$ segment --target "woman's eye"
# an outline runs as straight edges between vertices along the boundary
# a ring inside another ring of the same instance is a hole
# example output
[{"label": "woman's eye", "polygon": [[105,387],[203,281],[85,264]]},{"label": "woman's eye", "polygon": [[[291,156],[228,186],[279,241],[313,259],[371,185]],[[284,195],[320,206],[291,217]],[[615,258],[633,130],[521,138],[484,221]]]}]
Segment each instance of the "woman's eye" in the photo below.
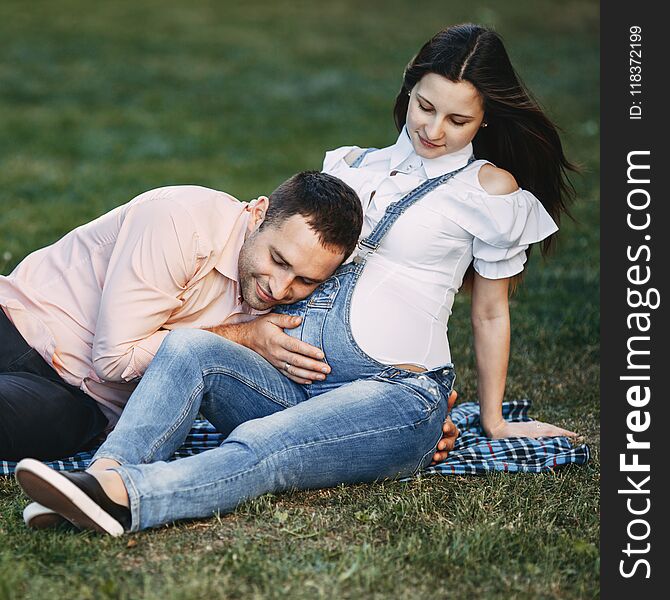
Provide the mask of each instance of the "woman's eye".
[{"label": "woman's eye", "polygon": [[420,103],[419,102],[419,106],[422,111],[427,112],[431,112],[431,107],[429,107],[425,106]]}]

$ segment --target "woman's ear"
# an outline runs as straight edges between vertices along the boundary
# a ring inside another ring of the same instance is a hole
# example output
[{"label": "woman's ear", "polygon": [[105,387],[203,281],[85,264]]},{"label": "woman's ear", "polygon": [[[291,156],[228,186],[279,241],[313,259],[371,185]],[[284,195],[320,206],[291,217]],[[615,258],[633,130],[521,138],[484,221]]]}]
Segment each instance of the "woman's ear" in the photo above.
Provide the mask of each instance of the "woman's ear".
[{"label": "woman's ear", "polygon": [[251,213],[251,216],[248,223],[248,230],[250,233],[258,229],[265,219],[268,207],[269,207],[269,199],[265,196],[259,196],[258,198],[250,202],[248,208]]}]

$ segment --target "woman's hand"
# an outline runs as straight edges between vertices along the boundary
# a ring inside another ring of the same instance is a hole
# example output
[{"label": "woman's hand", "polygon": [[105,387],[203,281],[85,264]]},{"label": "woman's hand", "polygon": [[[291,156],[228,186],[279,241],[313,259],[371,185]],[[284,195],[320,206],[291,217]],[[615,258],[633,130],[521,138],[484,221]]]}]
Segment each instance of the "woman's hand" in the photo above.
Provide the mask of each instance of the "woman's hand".
[{"label": "woman's hand", "polygon": [[492,439],[497,439],[513,437],[526,437],[530,438],[549,437],[563,436],[572,437],[577,437],[577,433],[558,427],[552,424],[546,423],[539,421],[517,422],[509,422],[502,420],[497,424],[486,432],[488,437]]},{"label": "woman's hand", "polygon": [[[451,450],[453,450],[456,440],[460,432],[453,422],[450,416],[447,416],[444,422],[442,429],[443,433],[442,437],[438,443],[436,453],[435,451],[431,465],[434,465],[445,460]],[[453,407],[458,395],[456,391],[452,391],[448,400],[448,411],[450,411]]]}]

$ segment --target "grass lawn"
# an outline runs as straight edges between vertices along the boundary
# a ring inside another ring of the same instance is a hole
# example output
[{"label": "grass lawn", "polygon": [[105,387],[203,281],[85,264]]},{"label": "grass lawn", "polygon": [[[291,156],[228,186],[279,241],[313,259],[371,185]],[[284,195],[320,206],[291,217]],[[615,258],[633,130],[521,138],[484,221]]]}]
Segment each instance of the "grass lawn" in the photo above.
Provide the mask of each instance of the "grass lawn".
[{"label": "grass lawn", "polygon": [[[194,182],[227,191],[244,200],[269,192],[294,171],[320,167],[324,151],[345,144],[382,147],[395,141],[391,110],[404,65],[432,33],[451,22],[474,21],[494,26],[503,36],[518,71],[562,129],[568,155],[583,166],[573,221],[564,222],[557,253],[546,263],[533,253],[524,285],[512,301],[513,342],[506,398],[530,397],[534,403],[534,416],[582,433],[594,452],[587,466],[541,475],[494,474],[483,477],[438,477],[261,497],[224,516],[115,539],[64,531],[36,534],[25,529],[20,514],[25,502],[13,480],[0,479],[0,598],[466,598],[593,598],[599,596],[599,269],[599,6],[597,1],[512,0],[507,2],[340,0],[331,3],[192,0],[188,2],[121,0],[111,2],[3,0],[0,9],[0,271],[6,274],[32,249],[49,244],[74,227],[155,186]],[[458,297],[450,325],[450,340],[457,369],[460,400],[477,399],[467,296]]]}]

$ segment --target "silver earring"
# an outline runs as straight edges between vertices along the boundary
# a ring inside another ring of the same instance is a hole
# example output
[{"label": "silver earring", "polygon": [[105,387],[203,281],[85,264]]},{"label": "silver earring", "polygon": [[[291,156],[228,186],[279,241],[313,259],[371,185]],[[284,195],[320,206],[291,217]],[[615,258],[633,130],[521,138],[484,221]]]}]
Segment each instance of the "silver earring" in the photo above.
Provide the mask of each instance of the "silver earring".
[{"label": "silver earring", "polygon": [[488,126],[488,123],[484,122],[482,122],[481,127],[484,128]]}]

